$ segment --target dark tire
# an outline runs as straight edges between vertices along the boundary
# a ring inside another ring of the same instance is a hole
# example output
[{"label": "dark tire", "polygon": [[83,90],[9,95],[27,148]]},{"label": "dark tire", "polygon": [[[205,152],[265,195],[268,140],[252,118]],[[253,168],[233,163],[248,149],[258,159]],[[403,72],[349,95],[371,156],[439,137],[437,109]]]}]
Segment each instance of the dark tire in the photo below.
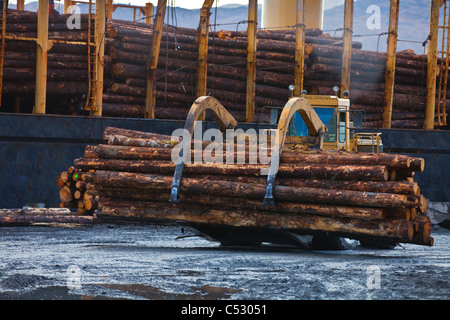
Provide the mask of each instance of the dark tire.
[{"label": "dark tire", "polygon": [[360,241],[362,247],[370,249],[389,250],[394,249],[398,244],[399,243],[388,241],[371,241],[363,240],[365,241]]},{"label": "dark tire", "polygon": [[312,242],[312,248],[316,250],[349,250],[354,249],[358,245],[358,241],[351,239],[338,237],[328,236],[314,236]]},{"label": "dark tire", "polygon": [[220,240],[220,245],[223,247],[251,247],[260,246],[261,244],[261,242],[246,241],[238,241],[234,240],[230,239],[232,240]]}]

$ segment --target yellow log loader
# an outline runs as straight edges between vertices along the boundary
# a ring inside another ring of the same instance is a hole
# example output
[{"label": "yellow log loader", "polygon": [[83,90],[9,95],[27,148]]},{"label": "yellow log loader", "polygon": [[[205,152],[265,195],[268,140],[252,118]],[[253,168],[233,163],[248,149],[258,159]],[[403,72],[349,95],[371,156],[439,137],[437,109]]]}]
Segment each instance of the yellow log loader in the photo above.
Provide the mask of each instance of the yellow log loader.
[{"label": "yellow log loader", "polygon": [[334,87],[336,95],[332,96],[318,95],[310,95],[305,91],[303,91],[301,97],[306,99],[309,103],[311,108],[305,107],[293,114],[288,123],[285,117],[278,116],[278,108],[272,108],[271,113],[271,123],[278,123],[279,127],[288,126],[286,135],[285,144],[303,145],[309,147],[314,147],[325,150],[343,150],[353,152],[383,153],[383,145],[380,132],[354,133],[354,129],[363,127],[364,110],[350,110],[350,101],[348,98],[348,93],[344,92],[344,99],[337,96],[338,87]]},{"label": "yellow log loader", "polygon": [[[273,194],[280,156],[284,147],[290,144],[304,148],[316,148],[324,150],[342,150],[352,152],[365,152],[380,153],[384,150],[380,133],[353,133],[352,129],[362,126],[362,112],[350,110],[350,100],[346,98],[342,99],[335,96],[327,96],[309,95],[304,92],[301,97],[291,97],[284,107],[272,108],[271,113],[272,124],[277,124],[277,136],[278,142],[272,151],[272,159],[268,175],[267,192],[264,201],[264,205],[275,206]],[[194,229],[204,237],[220,241],[222,245],[246,245],[257,244],[266,241],[277,244],[292,244],[309,248],[326,249],[347,249],[355,247],[359,242],[355,240],[325,234],[317,235],[303,234],[275,228],[269,228],[252,232],[247,229],[219,227],[202,225],[197,225]],[[369,243],[365,244],[382,248],[393,248],[394,243]],[[277,113],[281,110],[281,114]]]}]

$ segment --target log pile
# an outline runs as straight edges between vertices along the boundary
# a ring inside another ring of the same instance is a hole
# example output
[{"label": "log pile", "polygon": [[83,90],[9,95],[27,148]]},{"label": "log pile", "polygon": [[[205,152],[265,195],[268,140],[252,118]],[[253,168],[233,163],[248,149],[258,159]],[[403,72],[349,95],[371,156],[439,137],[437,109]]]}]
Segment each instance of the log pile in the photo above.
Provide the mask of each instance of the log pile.
[{"label": "log pile", "polygon": [[93,216],[83,216],[74,214],[68,209],[46,208],[24,208],[22,209],[0,209],[0,227],[27,226],[47,226],[72,227],[82,225],[91,225],[93,222]]},{"label": "log pile", "polygon": [[[105,38],[105,48],[103,112],[104,116],[143,118],[145,113],[146,71],[154,26],[143,23],[108,19],[108,26]],[[156,118],[184,120],[196,96],[198,45],[197,30],[166,25],[163,32],[156,82]],[[269,122],[268,106],[284,106],[291,94],[287,87],[294,83],[295,34],[293,30],[273,31],[259,30],[257,35],[256,88],[255,103],[256,107],[255,122]],[[247,46],[246,32],[219,31],[210,33],[209,41],[207,94],[216,97],[240,123],[245,121],[246,62]],[[350,97],[352,109],[366,111],[366,127],[381,127],[383,109],[386,54],[362,50],[360,43],[354,42],[352,51]],[[397,52],[397,60],[392,127],[397,128],[421,128],[424,120],[427,60],[425,56],[406,51]],[[306,30],[304,88],[311,94],[333,94],[332,87],[340,84],[342,47],[342,38],[334,38],[315,29]],[[55,43],[48,54],[48,93],[63,95],[88,95],[88,46]],[[36,44],[31,41],[7,40],[5,54],[3,92],[9,94],[32,94],[34,90]],[[6,33],[10,36],[23,37],[36,37],[37,13],[8,10]],[[87,15],[81,15],[81,30],[69,30],[66,26],[68,15],[50,16],[49,39],[87,41]],[[56,109],[55,113],[82,114],[80,110],[65,112]]]},{"label": "log pile", "polygon": [[[47,92],[52,95],[63,95],[86,94],[88,90],[88,51],[86,45],[78,44],[54,43],[48,53]],[[35,87],[36,53],[36,43],[32,41],[7,39],[5,46],[3,77],[3,93],[10,94],[34,94]],[[37,38],[37,16],[35,12],[8,10],[6,22],[6,36],[21,38]],[[70,15],[49,15],[49,39],[71,41],[86,42],[88,28],[87,15],[81,15],[81,29],[69,29],[66,24]]]},{"label": "log pile", "polygon": [[57,184],[60,189],[59,191],[60,199],[60,208],[76,209],[79,214],[92,215],[97,208],[98,207],[97,200],[89,191],[90,187],[90,179],[89,172],[79,170],[72,166],[67,171],[63,171],[57,178]]},{"label": "log pile", "polygon": [[[414,172],[424,171],[424,159],[392,154],[349,153],[338,151],[326,151],[285,149],[282,154],[274,194],[276,205],[272,207],[263,206],[262,201],[266,192],[267,177],[261,175],[261,169],[268,167],[261,164],[252,164],[186,163],[181,181],[179,203],[169,203],[175,166],[170,155],[179,143],[171,141],[169,136],[108,127],[104,132],[104,144],[87,147],[83,158],[74,160],[74,169],[90,173],[92,182],[88,189],[98,198],[99,208],[95,216],[100,220],[116,220],[166,222],[186,221],[194,223],[241,227],[272,227],[329,234],[354,238],[432,245],[431,224],[425,214],[427,202],[413,178]],[[204,150],[209,146],[211,142],[202,142]],[[239,152],[235,150],[234,159],[239,156]]]},{"label": "log pile", "polygon": [[[143,117],[146,86],[146,70],[153,31],[151,26],[140,23],[126,23],[113,20],[108,22],[108,51],[111,57],[112,81],[104,96],[104,106],[103,111],[105,115]],[[196,98],[196,86],[198,51],[198,37],[196,29],[192,29],[166,26],[163,33],[156,79],[156,118],[167,118],[184,120],[191,105]],[[245,122],[246,61],[247,47],[246,32],[220,32],[210,33],[208,57],[208,77],[207,94],[215,97],[227,108],[238,121]],[[295,40],[292,33],[259,30],[258,34],[256,70],[256,122],[268,122],[268,106],[284,106],[290,96],[289,85],[294,84],[294,64]],[[342,45],[342,41],[321,34],[319,29],[306,30],[308,44],[317,43],[338,48]],[[354,47],[360,47],[360,43],[355,43]]]},{"label": "log pile", "polygon": [[[122,115],[143,116],[143,99],[130,99],[129,104],[124,96],[145,97],[145,69],[152,32],[150,25],[125,25],[118,21],[111,23],[109,29],[113,82],[105,99],[112,102],[112,106],[107,104],[105,111],[111,115]],[[157,117],[170,117],[172,107],[177,106],[174,112],[175,118],[184,119],[187,113],[187,108],[195,98],[197,47],[196,30],[167,27],[162,40],[157,79]],[[257,50],[256,107],[256,121],[267,121],[266,106],[284,106],[290,94],[288,86],[294,83],[294,69],[295,35],[294,31],[277,31],[259,30]],[[214,96],[226,106],[238,121],[244,121],[246,62],[246,32],[219,31],[215,33],[210,33],[208,58],[208,94]],[[367,127],[381,127],[384,95],[386,53],[361,50],[360,43],[354,42],[352,54],[350,99],[354,110],[364,110]],[[421,128],[423,124],[426,95],[426,79],[427,57],[408,51],[397,52],[396,76],[392,126],[399,128]],[[333,95],[332,87],[340,84],[341,69],[342,39],[321,34],[320,30],[306,30],[305,63],[305,89],[312,94]],[[113,93],[123,97],[119,100],[127,105],[120,105],[109,96]]]},{"label": "log pile", "polygon": [[[413,52],[407,51],[397,52],[392,122],[392,128],[422,128],[424,120],[426,97],[427,69],[427,55],[417,55]],[[351,75],[350,94],[349,98],[352,104],[351,109],[356,110],[363,110],[366,115],[366,127],[380,128],[382,124],[382,118],[384,99],[386,60],[386,53],[367,51],[353,48],[350,69]],[[306,87],[309,93],[331,95],[333,94],[332,87],[340,84],[342,49],[316,44],[306,46],[310,59],[307,66],[308,72],[306,81]]]}]

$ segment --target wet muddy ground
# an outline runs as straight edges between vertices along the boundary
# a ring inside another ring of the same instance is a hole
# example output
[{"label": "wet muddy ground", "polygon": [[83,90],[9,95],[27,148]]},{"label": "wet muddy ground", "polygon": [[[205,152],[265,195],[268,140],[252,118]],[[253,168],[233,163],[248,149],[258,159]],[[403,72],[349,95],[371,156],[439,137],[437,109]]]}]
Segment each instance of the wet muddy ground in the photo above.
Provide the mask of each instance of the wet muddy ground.
[{"label": "wet muddy ground", "polygon": [[307,251],[291,247],[267,246],[256,248],[228,248],[198,237],[176,238],[182,235],[179,227],[129,226],[118,226],[96,225],[92,227],[71,228],[42,227],[0,228],[0,300],[43,299],[47,300],[90,299],[211,300],[366,300],[414,300],[419,299],[450,300],[450,231],[439,227],[433,227],[434,247],[403,245],[391,250],[374,250],[359,247],[353,250],[337,251]]}]

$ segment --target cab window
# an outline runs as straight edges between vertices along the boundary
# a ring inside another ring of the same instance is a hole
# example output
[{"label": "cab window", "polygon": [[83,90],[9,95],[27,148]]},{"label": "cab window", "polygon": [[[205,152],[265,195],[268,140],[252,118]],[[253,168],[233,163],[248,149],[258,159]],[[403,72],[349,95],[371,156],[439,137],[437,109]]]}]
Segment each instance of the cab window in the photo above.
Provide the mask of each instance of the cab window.
[{"label": "cab window", "polygon": [[[324,142],[336,142],[337,138],[337,115],[334,108],[314,108],[314,109],[319,117],[326,126],[328,130],[324,135]],[[294,116],[290,126],[293,127],[292,133],[297,136],[309,136],[309,131],[301,115],[297,112]]]},{"label": "cab window", "polygon": [[344,112],[339,112],[339,141],[341,142],[345,142],[346,138],[346,113]]}]

